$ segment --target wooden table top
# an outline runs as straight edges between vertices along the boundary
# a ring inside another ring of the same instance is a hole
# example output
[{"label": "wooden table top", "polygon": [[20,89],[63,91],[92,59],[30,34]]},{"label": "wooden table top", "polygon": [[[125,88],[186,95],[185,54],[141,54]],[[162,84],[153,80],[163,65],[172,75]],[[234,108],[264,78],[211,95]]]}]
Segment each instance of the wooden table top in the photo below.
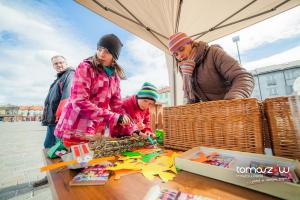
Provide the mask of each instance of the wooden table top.
[{"label": "wooden table top", "polygon": [[[83,200],[97,199],[124,200],[142,200],[150,188],[154,185],[158,184],[162,186],[179,190],[185,192],[196,194],[214,199],[228,199],[232,200],[245,199],[262,199],[266,200],[271,199],[277,199],[277,198],[258,192],[241,187],[228,183],[206,177],[183,171],[179,172],[172,182],[163,183],[158,177],[154,181],[150,181],[144,177],[141,173],[137,173],[124,176],[117,180],[115,180],[111,177],[105,185],[95,186],[69,186],[69,182],[78,172],[78,171],[65,168],[61,169],[57,169],[47,172],[47,175],[54,199],[58,199],[65,200],[69,199],[76,200],[78,199]],[[47,156],[47,149],[43,150],[45,163],[47,165],[59,162],[61,159],[49,159]]]}]

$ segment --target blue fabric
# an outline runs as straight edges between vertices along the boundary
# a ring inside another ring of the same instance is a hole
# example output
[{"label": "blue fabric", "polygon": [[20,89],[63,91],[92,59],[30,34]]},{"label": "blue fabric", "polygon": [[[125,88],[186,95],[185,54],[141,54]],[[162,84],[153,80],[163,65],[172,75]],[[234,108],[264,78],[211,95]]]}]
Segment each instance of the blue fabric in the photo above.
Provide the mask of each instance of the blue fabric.
[{"label": "blue fabric", "polygon": [[112,67],[104,66],[104,69],[106,73],[109,77],[113,75],[115,71],[115,68],[111,66]]},{"label": "blue fabric", "polygon": [[46,139],[45,137],[44,146],[46,148],[50,148],[55,145],[56,141],[56,137],[54,136],[54,132],[56,125],[48,125],[47,128]]}]

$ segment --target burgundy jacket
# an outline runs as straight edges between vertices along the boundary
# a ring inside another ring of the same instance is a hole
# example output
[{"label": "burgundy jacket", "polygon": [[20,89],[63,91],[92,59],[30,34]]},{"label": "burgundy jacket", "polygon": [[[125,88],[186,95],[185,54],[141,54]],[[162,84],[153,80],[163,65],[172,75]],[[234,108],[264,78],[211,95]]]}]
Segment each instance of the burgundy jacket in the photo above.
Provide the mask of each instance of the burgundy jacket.
[{"label": "burgundy jacket", "polygon": [[[127,115],[129,115],[134,124],[141,122],[145,125],[145,128],[140,131],[144,132],[148,131],[152,132],[152,130],[150,126],[150,113],[149,108],[144,110],[142,110],[139,108],[136,95],[132,95],[124,99],[123,102],[122,107],[125,111]],[[111,135],[114,137],[119,137],[129,135],[131,135],[132,131],[136,129],[136,127],[132,125],[126,126],[122,126],[118,125],[113,128]]]}]

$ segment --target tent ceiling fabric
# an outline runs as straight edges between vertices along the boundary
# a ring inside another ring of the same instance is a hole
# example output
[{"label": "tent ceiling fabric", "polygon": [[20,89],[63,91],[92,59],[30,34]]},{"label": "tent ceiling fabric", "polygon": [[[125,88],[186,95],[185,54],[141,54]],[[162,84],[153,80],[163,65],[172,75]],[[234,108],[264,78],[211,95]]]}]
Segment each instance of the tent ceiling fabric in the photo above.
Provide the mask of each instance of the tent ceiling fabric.
[{"label": "tent ceiling fabric", "polygon": [[299,5],[300,0],[208,0],[120,0],[75,0],[79,3],[96,13],[139,37],[145,40],[164,51],[168,52],[167,46],[168,44],[168,37],[178,31],[185,32],[194,39],[201,40],[208,42],[212,41],[237,31],[290,9]]}]

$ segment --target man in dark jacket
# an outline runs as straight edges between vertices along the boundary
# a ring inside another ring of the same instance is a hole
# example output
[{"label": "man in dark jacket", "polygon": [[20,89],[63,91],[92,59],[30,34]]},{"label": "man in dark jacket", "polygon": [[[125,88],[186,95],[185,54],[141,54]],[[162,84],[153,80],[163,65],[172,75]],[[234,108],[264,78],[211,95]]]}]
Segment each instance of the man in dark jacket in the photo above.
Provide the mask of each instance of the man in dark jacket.
[{"label": "man in dark jacket", "polygon": [[183,84],[184,96],[189,104],[202,101],[219,100],[225,100],[241,98],[248,98],[251,96],[254,86],[253,76],[243,68],[242,68],[238,62],[224,51],[220,46],[216,45],[209,46],[207,43],[201,41],[195,42],[184,33],[178,33],[172,35],[169,39],[169,49],[173,56],[177,59],[179,68],[183,79]]},{"label": "man in dark jacket", "polygon": [[68,67],[66,60],[63,56],[58,55],[51,58],[51,60],[53,67],[57,72],[57,77],[51,85],[47,96],[45,101],[42,121],[42,125],[47,127],[47,132],[46,137],[44,143],[44,148],[50,148],[55,144],[56,140],[54,134],[54,130],[64,105],[66,103],[67,99],[70,95],[70,93],[72,82],[72,78],[74,74],[74,70]]}]

